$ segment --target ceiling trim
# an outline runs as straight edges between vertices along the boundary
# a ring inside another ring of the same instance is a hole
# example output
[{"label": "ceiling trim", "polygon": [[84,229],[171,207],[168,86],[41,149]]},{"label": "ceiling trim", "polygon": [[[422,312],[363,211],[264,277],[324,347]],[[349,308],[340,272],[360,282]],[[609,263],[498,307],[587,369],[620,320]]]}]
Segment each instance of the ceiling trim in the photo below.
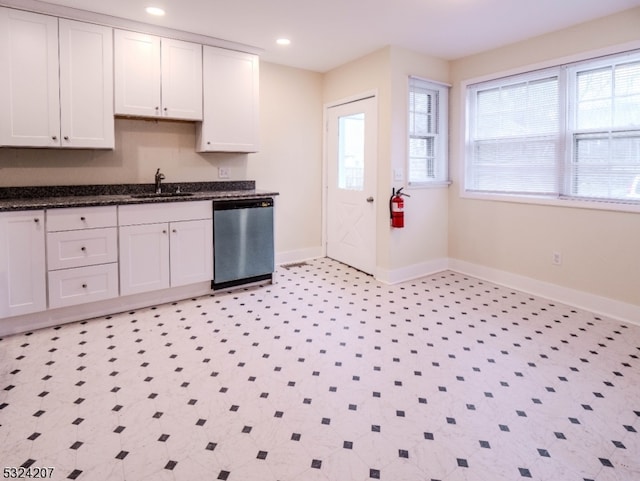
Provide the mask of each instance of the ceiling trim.
[{"label": "ceiling trim", "polygon": [[73,20],[77,20],[101,25],[174,39],[186,41],[259,55],[265,50],[253,46],[217,38],[145,23],[79,9],[46,3],[36,0],[0,0],[0,6],[40,13]]}]

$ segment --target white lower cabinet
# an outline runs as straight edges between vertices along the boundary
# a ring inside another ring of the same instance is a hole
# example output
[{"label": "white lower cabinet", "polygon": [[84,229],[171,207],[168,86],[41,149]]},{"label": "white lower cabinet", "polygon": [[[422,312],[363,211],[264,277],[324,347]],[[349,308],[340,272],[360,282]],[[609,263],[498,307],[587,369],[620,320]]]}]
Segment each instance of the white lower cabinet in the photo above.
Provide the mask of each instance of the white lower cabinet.
[{"label": "white lower cabinet", "polygon": [[[152,204],[134,204],[115,206],[78,207],[28,211],[0,212],[0,318],[9,322],[29,322],[37,317],[40,321],[59,314],[48,314],[47,309],[73,308],[92,309],[82,305],[105,300],[97,309],[104,309],[112,299],[123,296],[184,286],[202,289],[202,284],[213,280],[213,225],[211,200]],[[5,332],[19,332],[18,327],[0,323],[0,336]],[[58,313],[73,312],[61,309]]]},{"label": "white lower cabinet", "polygon": [[29,314],[46,310],[46,279],[44,211],[38,211],[21,211],[0,213],[0,318]]},{"label": "white lower cabinet", "polygon": [[47,237],[47,257],[49,270],[64,269],[101,264],[116,263],[118,258],[117,247],[117,227],[98,229],[91,229],[76,231],[50,232]]},{"label": "white lower cabinet", "polygon": [[49,293],[49,308],[56,308],[69,306],[117,297],[118,293],[118,267],[116,263],[112,263],[85,267],[52,271],[48,273]]},{"label": "white lower cabinet", "polygon": [[213,279],[213,230],[212,219],[178,222],[170,224],[170,266],[171,286],[175,287]]},{"label": "white lower cabinet", "polygon": [[89,207],[52,209],[47,211],[47,253],[49,308],[59,308],[118,297],[118,274],[117,209],[114,205],[104,207]]},{"label": "white lower cabinet", "polygon": [[192,284],[213,279],[213,247],[212,204],[208,202],[190,202],[155,205],[120,206],[120,286],[121,296]]},{"label": "white lower cabinet", "polygon": [[170,286],[169,267],[169,237],[167,224],[150,224],[148,225],[136,225],[120,227],[120,279],[122,296],[166,288]]}]

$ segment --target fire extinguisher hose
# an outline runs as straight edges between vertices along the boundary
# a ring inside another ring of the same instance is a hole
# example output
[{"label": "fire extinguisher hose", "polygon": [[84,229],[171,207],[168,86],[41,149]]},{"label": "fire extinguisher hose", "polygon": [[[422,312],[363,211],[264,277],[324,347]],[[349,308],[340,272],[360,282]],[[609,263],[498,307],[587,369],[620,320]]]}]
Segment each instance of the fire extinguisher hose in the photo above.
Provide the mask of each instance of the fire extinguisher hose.
[{"label": "fire extinguisher hose", "polygon": [[392,188],[392,194],[390,198],[389,199],[389,209],[390,219],[394,218],[393,217],[393,212],[392,205],[393,199],[395,195],[395,188]]}]

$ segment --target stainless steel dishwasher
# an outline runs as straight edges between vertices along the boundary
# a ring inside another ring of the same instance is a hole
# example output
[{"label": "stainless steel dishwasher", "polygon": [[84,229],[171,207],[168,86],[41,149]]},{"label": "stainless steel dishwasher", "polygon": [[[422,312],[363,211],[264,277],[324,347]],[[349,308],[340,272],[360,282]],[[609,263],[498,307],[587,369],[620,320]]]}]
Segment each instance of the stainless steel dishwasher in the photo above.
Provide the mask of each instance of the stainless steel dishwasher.
[{"label": "stainless steel dishwasher", "polygon": [[270,279],[274,271],[274,239],[273,216],[274,202],[272,198],[213,201],[214,267],[214,278],[212,284],[212,289],[218,289]]}]

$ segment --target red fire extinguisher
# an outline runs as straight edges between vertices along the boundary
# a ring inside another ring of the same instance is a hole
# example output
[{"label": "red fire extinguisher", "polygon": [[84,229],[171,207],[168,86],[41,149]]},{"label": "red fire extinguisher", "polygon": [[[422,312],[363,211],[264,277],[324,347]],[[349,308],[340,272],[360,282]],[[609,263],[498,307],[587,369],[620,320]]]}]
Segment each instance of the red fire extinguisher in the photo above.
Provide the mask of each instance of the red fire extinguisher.
[{"label": "red fire extinguisher", "polygon": [[389,202],[390,210],[390,221],[391,227],[398,228],[404,228],[404,203],[403,196],[410,197],[410,196],[402,192],[403,188],[399,188],[396,192],[394,187],[392,190],[392,195]]}]

